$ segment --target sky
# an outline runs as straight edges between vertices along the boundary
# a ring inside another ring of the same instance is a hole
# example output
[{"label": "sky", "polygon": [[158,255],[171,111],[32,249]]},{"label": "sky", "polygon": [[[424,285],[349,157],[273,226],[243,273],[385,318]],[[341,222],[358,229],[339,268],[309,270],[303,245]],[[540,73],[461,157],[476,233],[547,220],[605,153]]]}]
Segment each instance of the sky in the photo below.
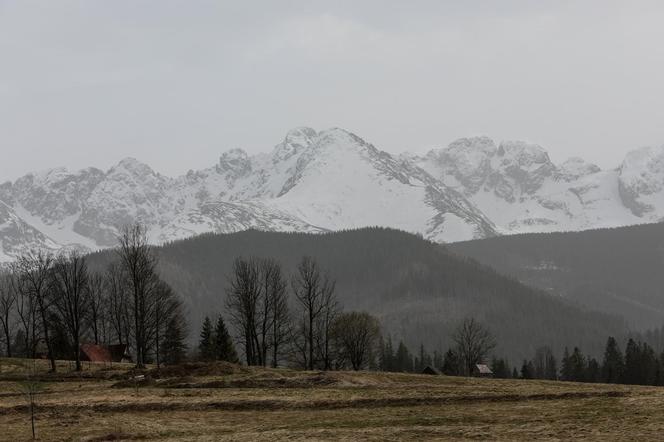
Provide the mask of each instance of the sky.
[{"label": "sky", "polygon": [[106,169],[128,155],[145,162],[161,173],[173,176],[215,164],[222,151],[240,147],[251,153],[270,151],[292,127],[309,126],[319,130],[337,126],[351,131],[379,148],[394,153],[408,151],[422,153],[433,147],[443,147],[459,137],[486,135],[497,141],[522,139],[543,146],[557,163],[579,155],[605,168],[617,167],[627,151],[644,145],[664,145],[664,1],[596,1],[352,0],[319,1],[87,0],[0,0],[0,181],[13,180],[27,172],[59,166],[75,169],[92,165]]}]

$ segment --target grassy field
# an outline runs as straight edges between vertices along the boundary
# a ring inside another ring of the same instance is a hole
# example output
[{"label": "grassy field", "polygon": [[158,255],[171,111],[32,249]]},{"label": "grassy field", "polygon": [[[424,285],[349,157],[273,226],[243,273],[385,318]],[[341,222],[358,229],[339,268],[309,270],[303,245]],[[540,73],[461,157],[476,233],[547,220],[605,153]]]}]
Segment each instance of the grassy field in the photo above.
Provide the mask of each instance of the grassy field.
[{"label": "grassy field", "polygon": [[31,436],[27,403],[18,386],[29,372],[42,389],[36,400],[36,431],[39,440],[202,440],[345,440],[356,439],[379,440],[459,440],[463,439],[548,440],[590,439],[595,440],[659,440],[664,433],[664,389],[659,388],[553,382],[455,378],[439,376],[375,373],[323,372],[253,369],[222,363],[210,365],[195,364],[158,371],[149,369],[144,380],[134,382],[131,367],[115,364],[111,367],[86,365],[82,374],[71,373],[69,363],[60,362],[58,374],[47,374],[45,361],[0,359],[0,440],[29,440]]}]

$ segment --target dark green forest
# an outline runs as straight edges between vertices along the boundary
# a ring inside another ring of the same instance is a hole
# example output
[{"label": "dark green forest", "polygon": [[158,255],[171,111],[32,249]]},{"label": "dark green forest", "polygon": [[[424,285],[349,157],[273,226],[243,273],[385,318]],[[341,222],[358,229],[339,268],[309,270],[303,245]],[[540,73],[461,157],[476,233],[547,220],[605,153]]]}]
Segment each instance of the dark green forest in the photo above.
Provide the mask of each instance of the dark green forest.
[{"label": "dark green forest", "polygon": [[[560,298],[528,287],[470,259],[460,257],[437,244],[426,241],[415,235],[385,228],[367,228],[356,230],[314,235],[310,234],[248,231],[231,234],[207,234],[169,244],[157,249],[160,275],[183,297],[192,328],[196,330],[206,316],[224,312],[224,299],[233,260],[238,256],[271,257],[281,262],[286,272],[291,274],[303,254],[314,257],[336,282],[336,294],[345,309],[371,312],[381,320],[384,335],[389,335],[396,342],[403,340],[409,348],[416,349],[422,344],[430,351],[444,351],[451,346],[451,333],[464,318],[472,316],[486,325],[495,336],[498,344],[494,352],[515,362],[531,356],[537,347],[547,345],[554,349],[580,345],[590,354],[601,355],[607,335],[625,336],[627,331],[623,319],[584,309]],[[113,251],[106,251],[91,256],[91,266],[104,264],[111,259]]]},{"label": "dark green forest", "polygon": [[543,289],[573,301],[610,314],[623,315],[632,329],[638,330],[659,327],[664,321],[664,223],[577,232],[513,235],[474,241],[450,244],[447,248],[460,255],[472,258],[497,270],[503,274],[510,275],[529,285]]}]

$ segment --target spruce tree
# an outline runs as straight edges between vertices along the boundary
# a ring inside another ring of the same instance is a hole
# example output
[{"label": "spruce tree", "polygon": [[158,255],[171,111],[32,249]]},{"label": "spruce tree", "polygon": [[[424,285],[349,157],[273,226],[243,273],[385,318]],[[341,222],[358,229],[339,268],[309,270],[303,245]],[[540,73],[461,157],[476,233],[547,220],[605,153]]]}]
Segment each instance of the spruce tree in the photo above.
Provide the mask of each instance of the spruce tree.
[{"label": "spruce tree", "polygon": [[641,356],[639,347],[635,341],[630,338],[625,349],[625,359],[624,370],[622,379],[622,383],[629,384],[638,384],[640,380],[639,371],[640,373]]},{"label": "spruce tree", "polygon": [[404,372],[413,372],[413,359],[403,341],[400,341],[396,351],[395,360],[395,371]]},{"label": "spruce tree", "polygon": [[184,325],[182,319],[178,317],[172,317],[167,324],[162,348],[164,363],[168,365],[172,365],[180,363],[185,359],[186,353],[185,334]]},{"label": "spruce tree", "polygon": [[596,382],[600,382],[601,378],[601,370],[600,366],[598,362],[595,358],[590,358],[587,365],[586,372],[584,377],[586,382],[590,382],[594,383]]},{"label": "spruce tree", "polygon": [[510,378],[511,374],[507,360],[500,358],[493,357],[491,365],[491,369],[495,378],[504,379]]},{"label": "spruce tree", "polygon": [[569,351],[567,347],[565,347],[562,360],[561,361],[561,380],[568,381],[572,381],[572,371]]},{"label": "spruce tree", "polygon": [[571,371],[571,380],[577,382],[581,382],[585,381],[587,367],[585,358],[578,347],[575,347],[569,359],[569,363]]},{"label": "spruce tree", "polygon": [[522,365],[521,372],[521,378],[524,379],[533,379],[535,375],[535,370],[533,362],[531,361],[524,360]]},{"label": "spruce tree", "polygon": [[201,360],[206,361],[211,361],[215,359],[215,343],[213,333],[212,323],[209,317],[206,316],[203,323],[200,334],[199,347],[199,356]]},{"label": "spruce tree", "polygon": [[445,354],[442,369],[443,373],[450,376],[455,376],[459,375],[459,367],[460,363],[458,358],[455,352],[450,348]]},{"label": "spruce tree", "polygon": [[602,381],[606,383],[618,383],[622,380],[624,368],[624,363],[623,356],[614,337],[609,337],[606,345],[602,367]]},{"label": "spruce tree", "polygon": [[552,352],[547,355],[546,362],[545,375],[545,379],[550,380],[558,380],[558,373],[557,362]]},{"label": "spruce tree", "polygon": [[222,316],[220,315],[217,321],[214,334],[215,340],[214,345],[215,359],[235,363],[239,362],[236,351],[233,344],[232,339],[228,331]]}]

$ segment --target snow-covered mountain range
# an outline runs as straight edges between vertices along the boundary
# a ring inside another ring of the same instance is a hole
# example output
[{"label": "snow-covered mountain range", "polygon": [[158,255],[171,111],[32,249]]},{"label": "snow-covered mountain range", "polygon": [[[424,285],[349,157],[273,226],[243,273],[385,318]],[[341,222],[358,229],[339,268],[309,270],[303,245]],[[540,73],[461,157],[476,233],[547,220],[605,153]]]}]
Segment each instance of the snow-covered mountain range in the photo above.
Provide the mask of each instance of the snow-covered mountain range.
[{"label": "snow-covered mountain range", "polygon": [[73,172],[62,168],[33,173],[0,185],[0,261],[7,261],[30,248],[94,250],[114,246],[119,227],[137,220],[148,225],[151,242],[160,243],[210,231],[230,232],[252,228],[268,230],[319,232],[367,226],[387,226],[421,234],[432,241],[449,242],[509,233],[572,230],[655,222],[664,218],[664,148],[643,148],[630,152],[618,168],[605,171],[576,157],[559,165],[553,164],[544,148],[522,142],[495,143],[487,137],[463,138],[423,156],[407,154],[395,156],[380,150],[353,134],[338,128],[318,132],[309,128],[296,128],[268,153],[251,156],[238,148],[222,154],[217,165],[174,178],[163,176],[133,158],[126,158],[105,172],[93,167]]}]

